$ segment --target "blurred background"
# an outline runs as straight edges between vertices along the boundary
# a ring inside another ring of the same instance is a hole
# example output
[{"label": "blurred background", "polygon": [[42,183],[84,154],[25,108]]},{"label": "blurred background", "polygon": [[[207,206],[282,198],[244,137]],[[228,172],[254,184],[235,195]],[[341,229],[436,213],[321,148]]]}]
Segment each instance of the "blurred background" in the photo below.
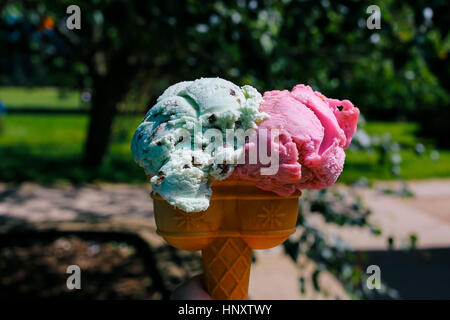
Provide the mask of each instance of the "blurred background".
[{"label": "blurred background", "polygon": [[[290,88],[299,83],[308,84],[328,97],[351,100],[362,113],[358,131],[347,154],[344,171],[335,187],[321,191],[306,191],[301,199],[298,232],[281,247],[255,254],[250,297],[295,299],[450,298],[450,102],[449,87],[450,13],[448,1],[355,1],[246,0],[224,1],[105,1],[76,1],[81,11],[81,29],[69,30],[65,22],[73,12],[65,13],[72,1],[3,1],[0,5],[0,247],[0,297],[109,298],[166,299],[175,286],[200,271],[199,253],[182,252],[167,246],[156,236],[151,203],[143,172],[133,161],[130,150],[131,137],[144,114],[166,87],[179,81],[218,76],[240,85],[249,84],[261,91]],[[79,265],[83,271],[82,290],[69,290],[66,286],[66,267],[72,264]],[[366,267],[371,264],[381,266],[382,290],[368,290]],[[368,29],[369,5],[378,5],[381,13],[381,29]],[[272,294],[264,291],[271,281],[275,286]]]}]

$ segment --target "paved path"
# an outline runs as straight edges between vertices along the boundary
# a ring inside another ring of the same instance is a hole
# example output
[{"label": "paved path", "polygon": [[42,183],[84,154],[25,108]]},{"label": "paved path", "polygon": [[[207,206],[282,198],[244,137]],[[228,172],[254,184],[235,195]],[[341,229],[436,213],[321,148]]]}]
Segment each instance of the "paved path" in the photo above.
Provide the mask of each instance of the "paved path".
[{"label": "paved path", "polygon": [[[401,249],[409,245],[410,235],[416,235],[418,240],[417,248],[437,248],[450,247],[450,180],[432,180],[412,182],[407,184],[413,193],[414,197],[400,197],[396,195],[388,195],[378,191],[382,187],[380,183],[372,189],[359,189],[368,207],[372,210],[370,221],[379,227],[383,232],[382,236],[374,236],[368,231],[363,231],[357,228],[346,227],[342,228],[324,223],[320,216],[314,215],[310,222],[331,234],[337,235],[348,242],[352,248],[362,250],[387,249],[388,237],[394,238],[394,248]],[[390,183],[389,188],[400,188],[394,183]]]},{"label": "paved path", "polygon": [[[0,184],[0,232],[6,232],[15,228],[29,228],[41,230],[57,229],[61,231],[111,231],[136,233],[154,248],[160,248],[158,260],[162,270],[171,270],[168,282],[191,276],[190,271],[182,271],[169,260],[174,259],[174,254],[155,233],[156,228],[153,217],[153,209],[148,187],[144,185],[118,185],[47,187],[27,183],[16,186]],[[386,249],[388,236],[394,237],[394,246],[398,248],[404,246],[411,234],[417,235],[419,248],[442,247],[450,247],[450,179],[413,182],[408,184],[416,197],[406,198],[379,193],[376,188],[358,190],[363,196],[367,204],[372,210],[371,221],[379,226],[384,232],[379,238],[357,228],[342,228],[325,224],[318,215],[313,215],[310,222],[328,233],[340,236],[354,248],[363,250],[376,249]],[[282,249],[278,247],[271,250],[257,252],[258,262],[252,269],[250,289],[250,297],[254,299],[284,299],[325,298],[307,287],[307,296],[300,296],[298,289],[298,278],[300,271],[294,263],[282,253]],[[326,284],[329,298],[346,298],[345,292],[340,285],[331,275],[324,273],[319,280]],[[176,250],[177,259],[198,260],[198,253],[191,254]],[[309,273],[309,268],[300,272]]]}]

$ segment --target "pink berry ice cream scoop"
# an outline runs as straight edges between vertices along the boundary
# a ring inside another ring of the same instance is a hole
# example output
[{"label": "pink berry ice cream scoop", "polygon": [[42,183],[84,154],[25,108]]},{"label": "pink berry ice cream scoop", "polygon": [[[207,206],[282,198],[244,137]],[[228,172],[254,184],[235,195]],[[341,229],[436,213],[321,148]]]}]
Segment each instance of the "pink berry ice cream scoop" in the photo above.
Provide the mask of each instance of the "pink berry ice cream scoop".
[{"label": "pink berry ice cream scoop", "polygon": [[[320,189],[333,185],[343,170],[345,156],[344,149],[349,147],[352,137],[355,132],[360,111],[348,100],[329,99],[319,92],[313,91],[311,87],[300,84],[294,87],[291,92],[287,90],[280,91],[276,90],[265,92],[260,111],[267,113],[270,117],[258,124],[258,130],[266,129],[269,133],[267,138],[268,148],[279,155],[279,168],[277,173],[273,175],[262,175],[260,169],[265,166],[260,163],[252,164],[248,163],[237,166],[231,178],[253,181],[257,187],[274,192],[282,196],[289,196],[297,190],[308,189]],[[270,132],[275,129],[280,133],[278,141],[273,139]],[[247,152],[256,147],[260,143],[247,145]]]}]

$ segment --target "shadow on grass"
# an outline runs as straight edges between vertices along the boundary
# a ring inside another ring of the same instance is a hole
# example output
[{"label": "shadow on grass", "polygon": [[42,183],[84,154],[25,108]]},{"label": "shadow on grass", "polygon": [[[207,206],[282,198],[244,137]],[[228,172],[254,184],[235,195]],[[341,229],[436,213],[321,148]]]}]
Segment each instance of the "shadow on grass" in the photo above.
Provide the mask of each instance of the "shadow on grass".
[{"label": "shadow on grass", "polygon": [[[80,232],[76,233],[52,232],[43,232],[23,231],[0,235],[0,255],[2,263],[0,265],[0,298],[27,299],[45,298],[62,299],[155,299],[168,298],[169,292],[163,283],[159,272],[156,268],[156,261],[150,246],[138,237],[130,234],[114,233],[100,233]],[[83,290],[68,290],[66,286],[67,275],[66,267],[73,264],[80,265],[82,272],[81,284]]]},{"label": "shadow on grass", "polygon": [[83,167],[81,160],[81,156],[75,153],[68,154],[46,153],[41,150],[37,151],[26,147],[21,146],[19,147],[0,147],[0,182],[17,182],[32,181],[44,184],[51,184],[65,182],[70,182],[75,184],[88,183],[98,181],[111,182],[142,183],[146,181],[141,169],[136,165],[130,155],[112,154],[107,157],[101,167],[97,169],[90,169]]}]

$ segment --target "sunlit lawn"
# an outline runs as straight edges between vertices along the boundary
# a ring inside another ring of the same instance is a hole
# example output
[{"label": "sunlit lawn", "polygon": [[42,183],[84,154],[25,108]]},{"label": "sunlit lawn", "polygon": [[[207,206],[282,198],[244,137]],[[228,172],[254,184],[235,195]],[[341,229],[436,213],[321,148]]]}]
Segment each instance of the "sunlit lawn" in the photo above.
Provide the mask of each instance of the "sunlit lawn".
[{"label": "sunlit lawn", "polygon": [[[0,181],[17,181],[60,182],[69,181],[82,183],[95,181],[116,182],[144,182],[145,178],[142,171],[133,161],[129,146],[133,131],[140,121],[142,117],[130,116],[122,116],[117,120],[113,142],[105,162],[98,171],[85,171],[81,165],[81,156],[89,118],[85,115],[8,115],[1,120],[3,129],[0,134]],[[411,147],[401,151],[403,160],[401,168],[403,177],[407,179],[421,179],[435,177],[450,177],[450,151],[440,151],[440,159],[434,162],[430,157],[431,147],[421,156],[416,155]],[[344,172],[339,179],[340,182],[350,182],[364,176],[370,179],[384,180],[393,178],[388,166],[379,165],[377,154],[347,152],[347,158]],[[371,133],[381,134],[390,132],[395,140],[406,146],[413,146],[417,141],[413,134],[415,128],[415,124],[391,123],[368,123],[367,130]]]},{"label": "sunlit lawn", "polygon": [[[17,181],[32,180],[40,182],[62,182],[67,181],[78,182],[97,181],[120,182],[140,182],[145,181],[142,171],[135,165],[131,155],[129,144],[132,134],[130,130],[127,137],[121,137],[121,142],[112,142],[111,151],[101,168],[97,171],[85,170],[81,165],[81,157],[89,118],[85,115],[8,115],[2,120],[3,130],[0,134],[0,181]],[[127,128],[135,127],[141,120],[137,117],[124,117],[120,120],[133,123]]]},{"label": "sunlit lawn", "polygon": [[[414,134],[418,129],[416,123],[370,122],[366,124],[365,129],[369,134],[381,136],[386,134],[390,134],[393,140],[399,143],[402,149],[400,154],[402,158],[401,166],[401,174],[404,179],[420,179],[444,177],[450,177],[450,150],[439,150],[439,161],[431,160],[430,154],[434,150],[433,145],[426,141],[419,140]],[[394,179],[389,165],[380,165],[378,153],[356,152],[352,152],[346,151],[347,156],[343,173],[339,179],[342,182],[351,182],[363,176],[373,180],[385,180]],[[425,143],[425,153],[421,155],[415,153],[414,148],[418,142]]]},{"label": "sunlit lawn", "polygon": [[387,133],[391,135],[393,140],[404,146],[414,146],[418,141],[414,134],[418,129],[417,123],[409,123],[403,122],[399,123],[385,122],[369,122],[365,125],[365,129],[369,134],[381,136]]},{"label": "sunlit lawn", "polygon": [[[429,151],[420,156],[411,150],[402,150],[401,155],[402,159],[401,172],[402,177],[406,179],[422,179],[433,178],[450,177],[450,151],[440,151],[440,159],[437,161],[431,160]],[[347,152],[347,157],[344,168],[344,171],[338,181],[343,182],[351,182],[363,176],[373,180],[389,180],[394,178],[388,166],[379,165],[378,156],[374,154]]]},{"label": "sunlit lawn", "polygon": [[28,88],[22,87],[0,87],[0,101],[8,108],[14,109],[17,108],[34,108],[57,109],[70,109],[87,108],[88,104],[82,102],[80,92],[71,90],[61,90],[51,87]]}]

